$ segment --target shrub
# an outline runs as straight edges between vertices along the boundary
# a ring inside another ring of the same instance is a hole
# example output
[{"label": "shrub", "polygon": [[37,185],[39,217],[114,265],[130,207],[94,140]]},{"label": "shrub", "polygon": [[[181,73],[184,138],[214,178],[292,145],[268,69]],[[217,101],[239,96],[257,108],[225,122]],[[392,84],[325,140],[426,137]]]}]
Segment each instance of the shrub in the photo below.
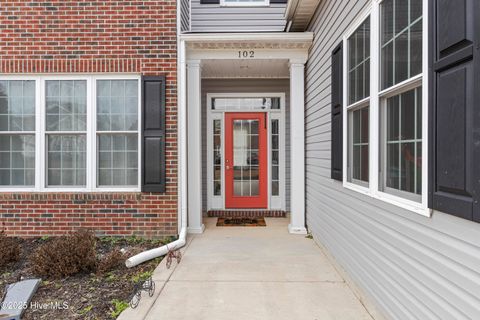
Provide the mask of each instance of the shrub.
[{"label": "shrub", "polygon": [[57,278],[61,277],[70,276],[82,272],[90,272],[94,270],[96,266],[96,253],[95,249],[96,243],[96,239],[94,235],[91,231],[81,229],[76,232],[69,235],[56,238],[49,241],[39,247],[31,257],[32,271],[40,276]]},{"label": "shrub", "polygon": [[97,268],[97,274],[103,274],[112,270],[122,265],[125,259],[123,253],[118,249],[114,249],[114,250],[106,254],[99,262]]},{"label": "shrub", "polygon": [[7,237],[4,231],[0,231],[0,269],[10,263],[19,261],[20,257],[21,248],[17,238]]}]

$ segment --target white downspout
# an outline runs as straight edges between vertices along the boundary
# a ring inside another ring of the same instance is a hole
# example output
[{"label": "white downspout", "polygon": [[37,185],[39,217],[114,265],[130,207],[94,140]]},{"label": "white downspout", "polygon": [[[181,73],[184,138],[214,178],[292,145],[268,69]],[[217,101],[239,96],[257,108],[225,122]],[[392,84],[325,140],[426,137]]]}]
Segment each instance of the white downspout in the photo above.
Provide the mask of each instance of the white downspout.
[{"label": "white downspout", "polygon": [[[177,80],[178,95],[177,99],[178,103],[178,128],[179,170],[179,187],[178,191],[180,200],[179,202],[180,228],[179,236],[178,240],[158,248],[145,251],[130,258],[125,262],[126,266],[130,268],[149,260],[165,255],[170,251],[179,249],[186,244],[187,224],[187,139],[186,131],[187,125],[186,114],[186,75],[185,52],[185,41],[180,39],[180,10],[177,10],[177,26],[178,64],[177,69],[178,75]],[[178,0],[176,5],[180,8],[180,0]]]}]

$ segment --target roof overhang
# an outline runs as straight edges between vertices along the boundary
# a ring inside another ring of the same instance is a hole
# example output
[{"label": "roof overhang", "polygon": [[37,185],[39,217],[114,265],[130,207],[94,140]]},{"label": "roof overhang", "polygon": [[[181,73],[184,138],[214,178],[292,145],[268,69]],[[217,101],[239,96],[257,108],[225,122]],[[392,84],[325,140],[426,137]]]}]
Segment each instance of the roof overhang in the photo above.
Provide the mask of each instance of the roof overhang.
[{"label": "roof overhang", "polygon": [[298,32],[305,31],[313,17],[317,8],[319,4],[322,0],[289,0],[287,6],[285,13],[285,18],[287,21],[287,32]]}]

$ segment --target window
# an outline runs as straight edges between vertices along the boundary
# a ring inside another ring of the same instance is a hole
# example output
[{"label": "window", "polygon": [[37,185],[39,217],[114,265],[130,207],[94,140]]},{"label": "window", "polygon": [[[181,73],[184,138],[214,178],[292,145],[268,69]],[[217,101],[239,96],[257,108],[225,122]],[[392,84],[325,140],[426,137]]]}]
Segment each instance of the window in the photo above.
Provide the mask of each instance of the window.
[{"label": "window", "polygon": [[222,135],[221,134],[222,130],[221,125],[221,120],[216,118],[213,122],[213,194],[216,196],[220,196],[222,192],[222,143],[221,139]]},{"label": "window", "polygon": [[280,138],[279,119],[272,119],[271,122],[271,176],[272,174],[271,181],[271,196],[279,196],[280,192]]},{"label": "window", "polygon": [[382,90],[402,82],[422,72],[422,0],[386,0],[381,3],[381,40]]},{"label": "window", "polygon": [[384,126],[381,135],[383,137],[382,146],[382,158],[383,158],[381,170],[385,175],[380,184],[383,191],[394,193],[402,195],[396,191],[406,192],[403,196],[417,201],[421,201],[420,196],[422,192],[422,111],[422,90],[420,86],[414,89],[386,99],[382,117],[382,122]]},{"label": "window", "polygon": [[220,4],[223,6],[268,6],[269,4],[269,0],[220,0]]},{"label": "window", "polygon": [[[425,22],[422,14],[426,1],[420,0],[386,0],[374,1],[360,21],[343,39],[345,50],[343,63],[345,67],[344,96],[345,105],[344,130],[344,149],[347,156],[344,162],[344,182],[345,186],[425,215],[429,215],[426,198],[426,147],[423,140],[426,134],[426,111],[424,107],[426,99],[423,88],[428,80],[423,74],[426,68],[423,56],[426,45],[423,34]],[[377,48],[372,55],[369,48]],[[373,31],[380,30],[378,37]]]},{"label": "window", "polygon": [[34,186],[35,182],[35,98],[36,90],[34,81],[22,81],[0,81],[0,186]]},{"label": "window", "polygon": [[134,80],[97,80],[97,123],[98,177],[97,181],[98,186],[134,186],[138,184],[138,85],[138,81]]},{"label": "window", "polygon": [[46,80],[45,108],[46,118],[47,170],[47,178],[46,183],[49,187],[53,186],[60,187],[72,186],[85,187],[86,181],[86,80],[80,80],[76,81],[68,80]]},{"label": "window", "polygon": [[380,93],[380,156],[381,160],[380,167],[379,184],[380,190],[414,201],[421,202],[422,186],[422,83],[415,77],[422,73],[422,1],[418,0],[401,1],[397,0],[385,0],[380,4],[381,42],[381,89],[388,92],[387,94]]},{"label": "window", "polygon": [[1,77],[0,82],[0,187],[5,189],[12,188],[22,188],[36,191],[63,190],[90,191],[116,189],[139,190],[139,77],[130,76],[114,79],[103,77],[74,76],[68,77],[39,77]]},{"label": "window", "polygon": [[236,110],[240,111],[251,110],[257,111],[268,110],[280,110],[280,98],[276,97],[271,98],[212,98],[212,110],[222,111],[223,110],[228,110],[232,111]]},{"label": "window", "polygon": [[348,102],[347,111],[348,122],[347,130],[348,134],[347,167],[347,181],[368,187],[369,177],[369,109],[370,83],[370,19],[368,16],[347,40],[348,60],[348,71],[347,75],[348,91]]}]

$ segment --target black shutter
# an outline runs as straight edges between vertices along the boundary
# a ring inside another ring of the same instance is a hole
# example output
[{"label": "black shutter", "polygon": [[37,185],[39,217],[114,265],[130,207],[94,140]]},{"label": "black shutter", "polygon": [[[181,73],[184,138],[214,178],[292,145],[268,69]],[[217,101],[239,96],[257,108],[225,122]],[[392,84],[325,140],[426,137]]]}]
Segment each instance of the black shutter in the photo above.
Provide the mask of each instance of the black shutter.
[{"label": "black shutter", "polygon": [[449,0],[429,0],[430,18],[430,74],[429,101],[430,151],[429,207],[434,209],[467,219],[480,222],[480,65],[480,1],[476,0],[453,1]]},{"label": "black shutter", "polygon": [[220,4],[220,0],[201,0],[200,3],[203,4]]},{"label": "black shutter", "polygon": [[142,126],[143,130],[142,135],[142,191],[147,192],[165,192],[166,184],[166,168],[165,131],[165,108],[166,104],[165,93],[165,76],[146,76],[142,78]]},{"label": "black shutter", "polygon": [[270,4],[283,4],[287,3],[287,0],[270,0]]},{"label": "black shutter", "polygon": [[331,178],[342,181],[343,179],[343,101],[343,53],[342,42],[332,51],[331,92],[332,90],[331,96],[332,100],[331,105]]}]

